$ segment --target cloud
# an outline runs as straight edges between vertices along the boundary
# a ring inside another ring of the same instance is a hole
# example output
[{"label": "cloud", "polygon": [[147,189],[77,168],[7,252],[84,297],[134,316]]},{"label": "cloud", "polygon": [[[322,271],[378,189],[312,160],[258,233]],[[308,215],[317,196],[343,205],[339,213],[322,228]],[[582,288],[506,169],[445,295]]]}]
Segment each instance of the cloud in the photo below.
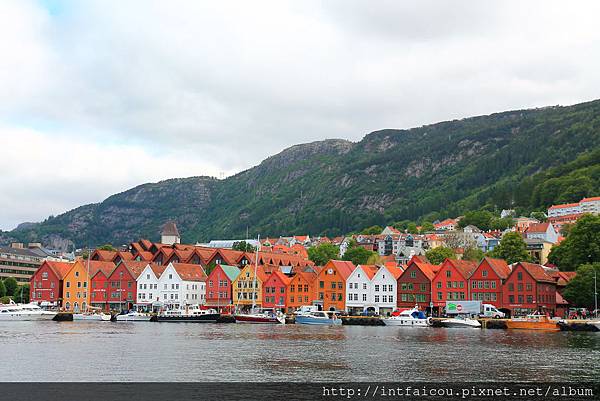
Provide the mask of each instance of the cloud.
[{"label": "cloud", "polygon": [[[219,2],[181,1],[75,2],[0,1],[0,158],[12,162],[0,164],[0,185],[14,185],[16,176],[24,190],[2,195],[1,228],[9,228],[22,220],[38,220],[140,183],[173,176],[238,172],[292,144],[333,137],[357,140],[370,131],[383,128],[407,128],[437,121],[518,108],[573,103],[598,98],[600,59],[600,34],[594,19],[600,12],[599,3],[537,2],[423,1],[416,3],[389,1],[241,1]],[[83,147],[91,160],[110,160],[111,171],[71,169],[68,152],[80,153]],[[125,153],[146,163],[145,174],[140,174]],[[47,169],[48,153],[58,151],[62,157]],[[34,158],[25,156],[26,148],[48,149]],[[167,162],[178,166],[168,173],[157,167]],[[58,174],[65,165],[70,175]],[[34,205],[42,198],[48,207]]]}]

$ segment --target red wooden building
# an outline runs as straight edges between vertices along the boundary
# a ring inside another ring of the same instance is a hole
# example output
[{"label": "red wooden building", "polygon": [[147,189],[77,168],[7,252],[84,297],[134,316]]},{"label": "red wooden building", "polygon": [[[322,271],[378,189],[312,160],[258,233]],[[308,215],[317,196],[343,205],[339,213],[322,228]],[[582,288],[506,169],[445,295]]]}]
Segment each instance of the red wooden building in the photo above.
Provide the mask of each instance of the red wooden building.
[{"label": "red wooden building", "polygon": [[446,259],[441,265],[432,281],[433,289],[433,306],[438,312],[445,308],[447,301],[470,300],[469,291],[468,280],[477,267],[477,263],[473,261]]},{"label": "red wooden building", "polygon": [[108,278],[115,268],[115,263],[92,260],[89,261],[90,293],[90,305],[93,307],[99,307],[106,311],[110,310],[108,303],[108,298],[109,288]]},{"label": "red wooden building", "polygon": [[431,297],[431,288],[432,281],[436,274],[439,270],[441,266],[425,263],[414,257],[408,264],[406,269],[400,276],[397,281],[397,305],[401,308],[413,308],[417,303],[422,310],[430,309]]},{"label": "red wooden building", "polygon": [[137,286],[136,281],[139,275],[149,263],[145,261],[123,260],[114,269],[107,278],[108,286],[108,306],[110,310],[128,310],[132,309],[137,297]]},{"label": "red wooden building", "polygon": [[287,297],[288,287],[291,283],[291,279],[280,271],[275,269],[263,284],[263,289],[262,293],[263,297],[263,308],[274,308],[286,312],[287,306]]},{"label": "red wooden building", "polygon": [[73,263],[66,262],[44,261],[38,270],[32,276],[30,280],[30,300],[37,303],[48,302],[53,305],[62,306],[63,290],[63,279],[73,266]]},{"label": "red wooden building", "polygon": [[206,280],[206,305],[221,311],[225,309],[230,308],[233,303],[232,282],[237,278],[240,273],[240,269],[235,266],[221,265],[219,264],[211,271]]},{"label": "red wooden building", "polygon": [[511,315],[525,315],[536,311],[545,312],[553,314],[556,312],[556,279],[541,265],[523,262],[520,262],[513,266],[512,270],[505,283],[503,290],[503,306],[511,311]]},{"label": "red wooden building", "polygon": [[503,308],[503,297],[502,293],[503,285],[510,273],[511,269],[504,260],[486,257],[482,260],[468,280],[468,286],[470,289],[470,300],[476,300],[494,305],[498,309]]}]

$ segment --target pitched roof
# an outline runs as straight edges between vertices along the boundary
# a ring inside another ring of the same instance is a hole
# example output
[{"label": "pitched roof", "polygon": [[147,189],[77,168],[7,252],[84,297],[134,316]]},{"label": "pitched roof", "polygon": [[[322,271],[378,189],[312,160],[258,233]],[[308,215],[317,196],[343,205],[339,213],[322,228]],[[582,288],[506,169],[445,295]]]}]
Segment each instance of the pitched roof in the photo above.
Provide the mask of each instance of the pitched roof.
[{"label": "pitched roof", "polygon": [[558,291],[556,291],[556,304],[559,305],[568,305],[569,303],[570,302],[566,301]]},{"label": "pitched roof", "polygon": [[112,261],[96,261],[90,260],[85,262],[86,264],[89,263],[89,277],[91,278],[95,276],[98,272],[102,272],[106,278],[108,277],[116,267]]},{"label": "pitched roof", "polygon": [[116,255],[117,253],[116,251],[104,250],[100,249],[96,249],[90,257],[93,258],[96,256],[98,257],[98,260],[103,261],[112,261]]},{"label": "pitched roof", "polygon": [[240,269],[239,268],[235,266],[225,265],[219,265],[224,273],[225,273],[230,281],[231,281],[235,280],[240,273]]},{"label": "pitched roof", "polygon": [[392,266],[387,266],[386,264],[386,269],[393,275],[396,280],[402,275],[403,271],[401,268]]},{"label": "pitched roof", "polygon": [[[412,259],[412,260],[409,265],[409,267],[414,264],[429,280],[433,280],[433,279],[438,271],[440,270],[441,266],[439,265],[434,265],[427,263],[420,262],[418,259]],[[408,271],[408,267],[403,273],[402,275]]]},{"label": "pitched roof", "polygon": [[123,264],[128,271],[129,271],[133,278],[137,279],[149,263],[149,262],[145,261],[125,260],[124,260],[118,265]]},{"label": "pitched roof", "polygon": [[207,276],[203,269],[200,265],[193,264],[179,263],[172,263],[173,267],[182,280],[187,281],[205,281]]},{"label": "pitched roof", "polygon": [[486,257],[480,262],[486,261],[498,276],[501,279],[506,279],[510,274],[511,270],[506,261],[502,259],[498,259]]},{"label": "pitched roof", "polygon": [[335,268],[340,274],[344,280],[348,280],[347,279],[354,270],[357,267],[350,261],[334,260],[330,260],[325,266],[325,268],[331,265],[333,265]]},{"label": "pitched roof", "polygon": [[579,203],[569,203],[570,204],[551,205],[553,206],[549,207],[549,211],[551,209],[558,209],[563,208],[574,207],[579,206]]},{"label": "pitched roof", "polygon": [[580,203],[586,202],[599,201],[600,201],[600,197],[592,197],[588,198],[585,198],[580,201]]},{"label": "pitched roof", "polygon": [[545,233],[547,230],[550,223],[546,222],[542,223],[535,223],[528,226],[525,231],[527,233]]},{"label": "pitched roof", "polygon": [[[539,282],[543,282],[556,283],[556,280],[548,273],[546,271],[543,266],[536,264],[525,262],[519,262],[518,265],[521,265],[535,280]],[[514,267],[513,270],[514,273]]]},{"label": "pitched roof", "polygon": [[64,262],[52,261],[48,260],[43,263],[46,263],[61,281],[64,278],[68,273],[74,265],[74,263],[68,262]]},{"label": "pitched roof", "polygon": [[179,237],[180,236],[176,225],[174,221],[168,221],[163,227],[161,234],[164,236],[175,236]]},{"label": "pitched roof", "polygon": [[369,279],[371,281],[379,269],[379,267],[375,265],[359,265],[365,273]]},{"label": "pitched roof", "polygon": [[270,275],[276,277],[286,286],[288,286],[290,284],[291,280],[291,278],[287,276],[278,270],[276,270]]},{"label": "pitched roof", "polygon": [[477,269],[478,265],[476,261],[463,260],[445,259],[444,264],[448,263],[452,265],[466,280],[473,274],[473,272]]}]

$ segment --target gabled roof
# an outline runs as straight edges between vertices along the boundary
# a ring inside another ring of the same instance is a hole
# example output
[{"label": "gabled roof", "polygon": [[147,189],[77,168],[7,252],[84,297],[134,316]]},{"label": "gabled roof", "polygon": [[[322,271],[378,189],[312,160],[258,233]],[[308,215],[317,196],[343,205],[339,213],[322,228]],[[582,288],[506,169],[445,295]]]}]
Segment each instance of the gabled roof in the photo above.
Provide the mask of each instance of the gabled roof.
[{"label": "gabled roof", "polygon": [[194,264],[176,263],[172,263],[173,267],[182,280],[187,281],[205,281],[207,277],[202,266]]},{"label": "gabled roof", "polygon": [[462,260],[446,259],[442,265],[448,264],[452,265],[463,277],[463,278],[468,279],[474,272],[478,266],[477,262],[474,261]]},{"label": "gabled roof", "polygon": [[219,265],[224,273],[225,273],[230,281],[234,281],[240,273],[240,269],[239,268],[235,266],[225,265]]},{"label": "gabled roof", "polygon": [[402,274],[401,277],[407,272],[411,265],[415,265],[430,281],[434,278],[436,274],[440,269],[440,265],[434,265],[427,263],[420,262],[418,259],[412,259],[407,268]]},{"label": "gabled roof", "polygon": [[556,304],[559,305],[569,305],[569,302],[564,299],[561,294],[557,291],[556,292]]},{"label": "gabled roof", "polygon": [[[543,266],[536,264],[525,262],[520,262],[516,265],[520,265],[533,277],[533,279],[539,282],[543,282],[556,283],[556,280],[548,273],[546,271]],[[512,268],[514,272],[516,266]]]},{"label": "gabled roof", "polygon": [[60,280],[64,279],[64,278],[72,268],[74,265],[74,263],[68,262],[62,262],[46,260],[47,261],[44,261]]},{"label": "gabled roof", "polygon": [[545,233],[547,230],[550,223],[546,222],[542,223],[535,223],[528,226],[525,231],[527,233]]},{"label": "gabled roof", "polygon": [[279,280],[286,286],[287,286],[290,284],[291,280],[291,278],[290,278],[278,270],[277,270],[273,272],[269,278],[271,277],[275,277]]},{"label": "gabled roof", "polygon": [[510,275],[511,271],[510,267],[508,265],[505,260],[501,259],[497,259],[488,257],[486,257],[480,262],[486,261],[500,279],[506,279]]},{"label": "gabled roof", "polygon": [[90,259],[91,258],[97,257],[99,261],[112,261],[116,255],[118,253],[115,251],[97,249],[90,255]]},{"label": "gabled roof", "polygon": [[324,266],[324,270],[325,269],[331,266],[335,267],[335,268],[340,274],[345,281],[354,270],[357,267],[353,263],[349,261],[335,260],[331,260]]},{"label": "gabled roof", "polygon": [[587,202],[600,201],[600,197],[590,197],[588,198],[584,198],[579,202],[582,203]]},{"label": "gabled roof", "polygon": [[106,277],[110,276],[110,275],[115,268],[115,264],[111,261],[96,261],[90,260],[83,263],[89,263],[89,277],[92,278],[100,272]]},{"label": "gabled roof", "polygon": [[548,209],[556,209],[572,207],[576,207],[580,205],[580,203],[569,203],[567,204],[553,205]]},{"label": "gabled roof", "polygon": [[401,268],[393,266],[389,266],[385,265],[386,269],[393,275],[396,280],[402,275],[403,271]]},{"label": "gabled roof", "polygon": [[145,261],[125,260],[124,260],[118,265],[123,265],[129,272],[134,279],[137,279],[149,263],[149,262]]},{"label": "gabled roof", "polygon": [[365,273],[369,279],[371,281],[379,269],[379,267],[375,265],[360,265],[356,267],[358,268],[359,266]]}]

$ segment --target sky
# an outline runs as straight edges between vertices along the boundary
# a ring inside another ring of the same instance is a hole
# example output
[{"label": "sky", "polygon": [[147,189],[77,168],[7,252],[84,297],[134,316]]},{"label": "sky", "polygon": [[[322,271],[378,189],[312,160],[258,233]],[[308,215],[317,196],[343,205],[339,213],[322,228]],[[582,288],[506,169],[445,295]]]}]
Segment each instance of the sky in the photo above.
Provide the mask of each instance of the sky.
[{"label": "sky", "polygon": [[41,220],[149,181],[203,175],[225,177],[256,165],[265,158],[295,144],[331,138],[359,141],[366,133],[383,128],[408,128],[435,122],[514,109],[571,104],[600,98],[600,31],[597,27],[600,1],[430,1],[406,2],[388,0],[268,1],[115,1],[1,0],[0,5],[0,229],[9,230],[21,222]]}]

